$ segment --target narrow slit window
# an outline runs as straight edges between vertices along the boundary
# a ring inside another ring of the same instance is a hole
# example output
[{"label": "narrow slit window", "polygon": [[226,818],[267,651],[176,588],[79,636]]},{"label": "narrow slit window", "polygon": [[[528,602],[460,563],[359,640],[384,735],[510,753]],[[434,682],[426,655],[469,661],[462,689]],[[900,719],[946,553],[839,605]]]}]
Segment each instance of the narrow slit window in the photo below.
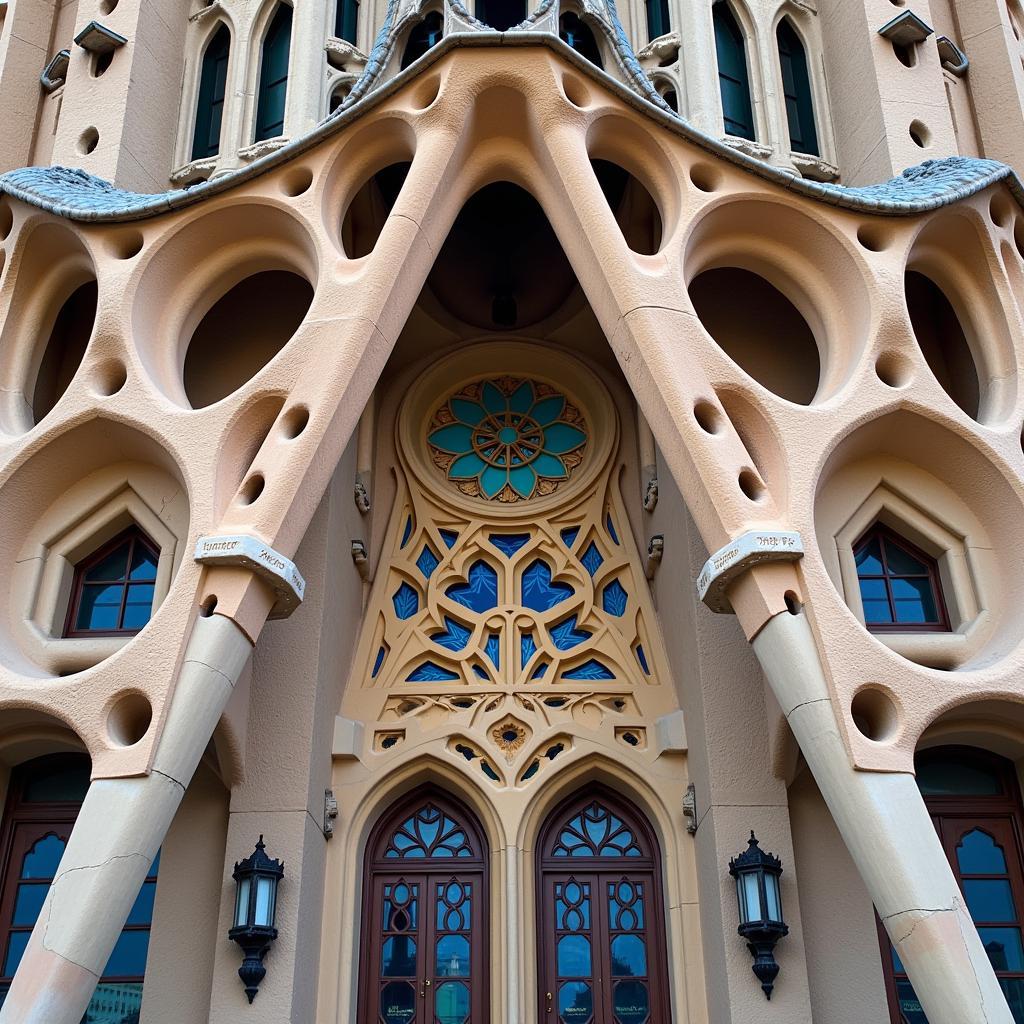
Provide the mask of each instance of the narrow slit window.
[{"label": "narrow slit window", "polygon": [[441,14],[436,11],[431,11],[425,15],[423,19],[411,29],[401,61],[401,70],[405,69],[422,56],[440,41],[443,35],[443,23]]},{"label": "narrow slit window", "polygon": [[335,27],[335,37],[346,41],[355,44],[358,26],[359,0],[337,0]]},{"label": "narrow slit window", "polygon": [[267,140],[283,135],[289,70],[289,60],[292,24],[292,9],[286,4],[280,4],[271,21],[263,43],[256,118],[255,141]]},{"label": "narrow slit window", "polygon": [[196,160],[216,156],[219,152],[231,41],[230,30],[222,24],[207,45],[202,61],[192,153],[192,159]]},{"label": "narrow slit window", "polygon": [[671,28],[668,0],[646,0],[646,11],[649,41],[669,32]]},{"label": "narrow slit window", "polygon": [[731,135],[754,141],[756,137],[752,108],[749,73],[747,63],[744,36],[734,14],[726,0],[720,0],[712,9],[725,132]]},{"label": "narrow slit window", "polygon": [[808,66],[806,51],[797,33],[788,19],[783,18],[777,28],[777,41],[790,141],[791,151],[817,156],[820,152],[816,130],[812,90]]}]

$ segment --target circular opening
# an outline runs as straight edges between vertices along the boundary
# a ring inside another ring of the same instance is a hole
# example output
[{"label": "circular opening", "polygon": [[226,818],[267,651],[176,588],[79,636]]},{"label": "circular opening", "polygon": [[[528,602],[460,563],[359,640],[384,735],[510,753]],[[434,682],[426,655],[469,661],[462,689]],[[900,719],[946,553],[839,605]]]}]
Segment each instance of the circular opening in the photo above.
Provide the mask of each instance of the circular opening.
[{"label": "circular opening", "polygon": [[866,224],[859,227],[857,233],[857,240],[863,248],[873,252],[880,252],[887,248],[891,242],[891,234],[879,225],[873,224]]},{"label": "circular opening", "polygon": [[1008,197],[1001,192],[996,192],[993,196],[990,203],[989,210],[991,219],[998,227],[1003,228],[1007,227],[1010,223],[1012,215],[1011,203]]},{"label": "circular opening", "polygon": [[887,386],[895,389],[907,386],[911,380],[910,362],[899,353],[891,352],[885,352],[878,357],[875,368],[878,378]]},{"label": "circular opening", "polygon": [[303,405],[293,407],[287,411],[282,419],[282,433],[287,440],[295,439],[305,430],[309,420],[309,410]]},{"label": "circular opening", "polygon": [[931,139],[931,132],[924,123],[916,119],[909,125],[909,133],[912,140],[919,148],[926,148],[930,145]]},{"label": "circular opening", "polygon": [[412,105],[414,109],[421,110],[425,110],[433,104],[439,93],[441,85],[441,77],[438,75],[430,78],[425,81],[417,88],[412,97]]},{"label": "circular opening", "polygon": [[712,435],[718,433],[721,426],[721,417],[718,409],[710,402],[701,400],[697,402],[694,408],[694,416],[698,424],[703,431]]},{"label": "circular opening", "polygon": [[507,729],[502,732],[501,737],[504,743],[513,743],[519,739],[519,733],[512,729]]},{"label": "circular opening", "polygon": [[78,287],[65,301],[52,321],[52,326],[40,359],[32,392],[32,407],[35,424],[40,422],[54,407],[66,391],[80,366],[91,335],[96,313],[98,290],[95,280],[90,280]]},{"label": "circular opening", "polygon": [[916,65],[917,61],[916,44],[912,43],[908,44],[901,44],[894,41],[891,43],[893,52],[896,57],[905,67],[912,68]]},{"label": "circular opening", "polygon": [[218,599],[216,595],[207,595],[202,601],[199,608],[199,613],[201,617],[210,617],[216,609],[218,603]]},{"label": "circular opening", "polygon": [[736,267],[721,267],[705,271],[694,278],[689,287],[689,295],[703,326],[726,354],[748,374],[779,397],[798,404],[809,405],[819,387],[820,359],[814,334],[797,308],[782,292],[758,274]]},{"label": "circular opening", "polygon": [[101,0],[99,7],[101,14],[108,15],[111,13],[117,8],[119,0]]},{"label": "circular opening", "polygon": [[79,152],[84,155],[91,154],[97,147],[99,140],[99,135],[98,131],[95,127],[91,127],[82,132],[78,140],[77,147]]},{"label": "circular opening", "polygon": [[615,163],[600,159],[592,159],[591,164],[603,193],[613,213],[628,247],[637,254],[652,255],[658,252],[661,246],[663,230],[660,211],[651,193],[637,178]]},{"label": "circular opening", "polygon": [[738,479],[738,485],[743,494],[752,502],[758,502],[764,497],[765,491],[765,486],[757,474],[753,471],[749,469],[745,469],[740,472]]},{"label": "circular opening", "polygon": [[141,693],[129,693],[118,699],[109,712],[106,725],[107,735],[113,745],[119,747],[129,747],[139,742],[146,735],[152,720],[152,709],[148,699]]},{"label": "circular opening", "polygon": [[861,689],[854,697],[851,706],[851,712],[855,726],[862,735],[873,742],[884,743],[890,742],[897,734],[899,727],[899,718],[896,706],[892,698],[882,690],[872,687]]},{"label": "circular opening", "polygon": [[125,260],[132,259],[140,253],[144,244],[144,238],[140,231],[127,231],[112,236],[109,240],[107,246],[108,250],[116,259]]},{"label": "circular opening", "polygon": [[115,50],[109,50],[102,53],[95,54],[90,64],[90,73],[92,78],[100,78],[109,68],[114,58]]},{"label": "circular opening", "polygon": [[100,365],[97,370],[95,388],[97,393],[103,397],[109,397],[119,392],[124,386],[127,380],[127,372],[123,363],[117,359],[111,359]]},{"label": "circular opening", "polygon": [[265,484],[265,479],[261,473],[254,473],[244,484],[240,490],[239,495],[239,503],[245,505],[251,505],[256,502],[264,490]]},{"label": "circular opening", "polygon": [[342,246],[346,255],[351,259],[360,259],[372,253],[385,222],[396,202],[411,166],[410,162],[398,162],[385,167],[366,180],[353,197],[345,212],[342,225]]},{"label": "circular opening", "polygon": [[9,204],[5,200],[0,200],[0,241],[4,241],[9,236],[13,226],[13,212]]},{"label": "circular opening", "polygon": [[589,91],[582,81],[575,77],[568,75],[563,75],[562,82],[563,91],[568,101],[574,106],[580,109],[586,108],[591,102]]},{"label": "circular opening", "polygon": [[789,614],[793,615],[797,615],[801,613],[803,607],[799,597],[794,591],[787,591],[784,596],[784,600]]},{"label": "circular opening", "polygon": [[708,164],[695,164],[689,170],[689,177],[694,186],[702,191],[710,193],[715,191],[720,187],[721,176],[719,170]]},{"label": "circular opening", "polygon": [[224,398],[245,384],[280,352],[299,328],[312,302],[314,289],[304,277],[289,271],[264,271],[250,276],[234,286],[213,305],[198,324],[189,342],[184,361],[183,380],[185,392],[193,408],[204,408]]},{"label": "circular opening", "polygon": [[292,170],[282,181],[281,187],[284,194],[294,198],[306,192],[312,184],[313,178],[312,169],[301,167]]}]

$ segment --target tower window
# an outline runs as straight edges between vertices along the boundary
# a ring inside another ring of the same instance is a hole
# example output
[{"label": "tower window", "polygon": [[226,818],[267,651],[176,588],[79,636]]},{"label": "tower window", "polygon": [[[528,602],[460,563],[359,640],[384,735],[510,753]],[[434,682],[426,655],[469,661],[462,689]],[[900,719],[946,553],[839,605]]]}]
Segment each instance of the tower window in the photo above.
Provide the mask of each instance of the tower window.
[{"label": "tower window", "polygon": [[401,62],[401,69],[404,70],[440,41],[443,35],[443,23],[441,14],[436,11],[431,11],[417,24],[411,29]]},{"label": "tower window", "polygon": [[335,27],[335,37],[355,44],[358,25],[359,0],[337,0]]},{"label": "tower window", "polygon": [[225,98],[231,39],[229,28],[222,24],[210,41],[203,55],[200,80],[192,154],[193,160],[216,156],[219,152],[223,110]]},{"label": "tower window", "polygon": [[936,560],[886,527],[875,525],[853,546],[866,626],[874,632],[949,631],[950,626],[943,598]]},{"label": "tower window", "polygon": [[136,527],[131,527],[78,565],[75,570],[65,633],[66,637],[110,636],[130,636],[140,631],[148,622],[152,615],[158,558],[157,547]]},{"label": "tower window", "polygon": [[671,28],[668,0],[646,0],[646,11],[649,41],[669,32]]},{"label": "tower window", "polygon": [[282,3],[274,14],[263,43],[256,118],[255,141],[261,141],[281,136],[284,131],[285,108],[286,104],[292,22],[292,8]]},{"label": "tower window", "polygon": [[521,23],[527,16],[526,4],[521,0],[477,0],[476,11],[477,19],[490,27],[499,31],[506,31]]},{"label": "tower window", "polygon": [[563,14],[559,21],[559,35],[568,45],[598,67],[603,69],[603,63],[593,30],[574,13],[570,11]]},{"label": "tower window", "polygon": [[816,131],[812,92],[805,49],[798,35],[787,18],[783,18],[777,28],[777,39],[783,88],[791,147],[792,151],[818,156],[820,152]]},{"label": "tower window", "polygon": [[729,134],[754,141],[756,137],[752,108],[749,75],[747,64],[744,37],[736,18],[726,0],[720,0],[712,8],[723,115],[725,131]]}]

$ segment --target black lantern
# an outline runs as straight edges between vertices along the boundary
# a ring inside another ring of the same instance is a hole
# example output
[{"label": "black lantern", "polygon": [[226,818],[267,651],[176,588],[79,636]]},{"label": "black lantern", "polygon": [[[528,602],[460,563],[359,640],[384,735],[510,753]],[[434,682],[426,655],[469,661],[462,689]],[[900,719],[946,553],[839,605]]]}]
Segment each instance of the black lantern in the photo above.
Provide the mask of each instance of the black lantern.
[{"label": "black lantern", "polygon": [[753,970],[766,996],[769,1000],[780,968],[774,957],[774,948],[779,938],[788,934],[788,927],[783,920],[779,880],[782,870],[781,860],[761,850],[752,830],[748,844],[748,849],[730,862],[729,871],[736,880],[740,923],[737,932],[747,941],[749,950],[754,959]]},{"label": "black lantern", "polygon": [[252,855],[246,859],[235,864],[233,874],[237,887],[234,926],[230,929],[228,937],[239,944],[245,956],[238,973],[245,987],[245,991],[251,1004],[266,973],[263,960],[278,932],[274,925],[278,885],[284,873],[283,863],[267,857],[262,833]]}]

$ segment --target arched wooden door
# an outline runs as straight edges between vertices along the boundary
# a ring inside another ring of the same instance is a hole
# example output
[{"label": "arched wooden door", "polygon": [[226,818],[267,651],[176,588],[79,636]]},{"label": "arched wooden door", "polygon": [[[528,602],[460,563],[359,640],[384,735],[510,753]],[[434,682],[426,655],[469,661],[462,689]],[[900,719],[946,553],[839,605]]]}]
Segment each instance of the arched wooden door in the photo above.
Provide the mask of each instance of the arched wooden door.
[{"label": "arched wooden door", "polygon": [[659,850],[651,826],[632,808],[604,788],[589,788],[556,808],[543,829],[538,850],[538,891],[540,1014],[541,1024],[669,1024],[671,1017],[665,938],[665,919]]},{"label": "arched wooden door", "polygon": [[384,814],[370,838],[365,864],[359,1024],[488,1024],[488,940],[487,849],[483,834],[470,812],[455,800],[432,788],[422,788],[397,803]]}]

